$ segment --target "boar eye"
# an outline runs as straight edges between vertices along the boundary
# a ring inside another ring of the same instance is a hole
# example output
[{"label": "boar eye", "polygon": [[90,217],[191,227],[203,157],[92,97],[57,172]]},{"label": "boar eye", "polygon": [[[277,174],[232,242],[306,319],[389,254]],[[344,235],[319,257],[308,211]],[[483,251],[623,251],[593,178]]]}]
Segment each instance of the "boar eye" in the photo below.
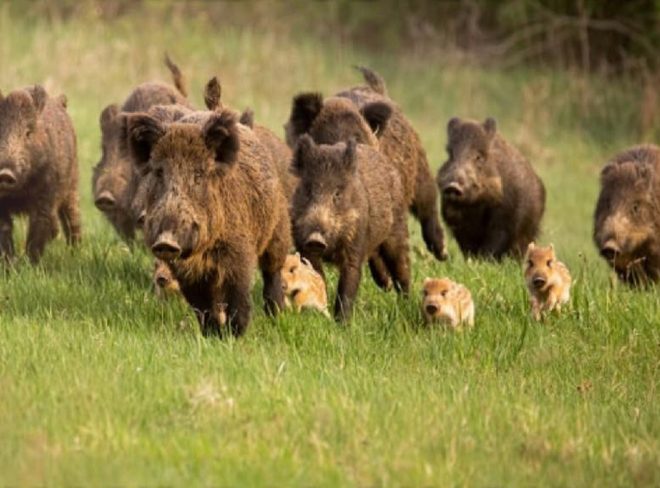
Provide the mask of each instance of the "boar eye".
[{"label": "boar eye", "polygon": [[547,261],[547,266],[550,267],[552,266],[552,261],[551,259]]},{"label": "boar eye", "polygon": [[29,138],[30,137],[32,136],[33,132],[32,128],[27,128],[25,132],[25,137]]},{"label": "boar eye", "polygon": [[336,189],[333,194],[333,200],[336,204],[340,199],[341,195],[341,191],[340,189]]},{"label": "boar eye", "polygon": [[154,173],[155,176],[160,179],[163,177],[163,169],[161,168],[159,168],[155,170]]},{"label": "boar eye", "polygon": [[533,267],[533,263],[534,264],[532,260],[528,260],[527,265],[528,263],[528,267]]},{"label": "boar eye", "polygon": [[636,215],[637,214],[639,213],[640,206],[638,202],[635,202],[632,207],[632,213]]},{"label": "boar eye", "polygon": [[484,157],[482,153],[477,153],[476,157],[475,158],[476,163],[480,164],[483,163],[484,159]]}]

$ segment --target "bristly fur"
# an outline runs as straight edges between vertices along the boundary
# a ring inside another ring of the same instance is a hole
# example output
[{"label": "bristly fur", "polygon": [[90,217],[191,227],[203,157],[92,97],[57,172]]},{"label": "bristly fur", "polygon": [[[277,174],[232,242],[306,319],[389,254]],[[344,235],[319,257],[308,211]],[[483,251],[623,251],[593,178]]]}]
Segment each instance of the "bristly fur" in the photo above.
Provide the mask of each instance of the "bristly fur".
[{"label": "bristly fur", "polygon": [[384,96],[388,96],[385,82],[383,78],[377,73],[369,68],[362,66],[357,66],[357,65],[353,67],[361,72],[368,86],[374,91],[378,94]]},{"label": "bristly fur", "polygon": [[207,82],[205,87],[204,94],[204,99],[205,105],[207,109],[213,111],[223,109],[221,99],[222,92],[221,85],[216,75]]},{"label": "bristly fur", "polygon": [[184,77],[181,71],[177,65],[172,61],[168,53],[165,53],[165,63],[167,67],[170,71],[173,77],[173,81],[175,86],[179,92],[182,96],[187,98],[188,95]]}]

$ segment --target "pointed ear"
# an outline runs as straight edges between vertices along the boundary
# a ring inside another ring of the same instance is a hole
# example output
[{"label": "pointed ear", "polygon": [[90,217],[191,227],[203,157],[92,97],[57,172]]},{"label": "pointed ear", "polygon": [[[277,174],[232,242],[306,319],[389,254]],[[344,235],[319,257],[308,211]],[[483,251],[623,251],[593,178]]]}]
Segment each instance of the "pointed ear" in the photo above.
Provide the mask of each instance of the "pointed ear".
[{"label": "pointed ear", "polygon": [[345,169],[349,171],[355,171],[357,167],[357,144],[354,138],[352,138],[347,141],[346,146],[343,156],[342,161]]},{"label": "pointed ear", "polygon": [[119,106],[116,104],[111,104],[106,107],[102,112],[99,119],[100,125],[102,130],[116,120],[119,114]]},{"label": "pointed ear", "polygon": [[392,114],[392,109],[389,104],[382,102],[374,102],[365,105],[359,110],[375,134],[380,135],[384,130]]},{"label": "pointed ear", "polygon": [[313,140],[308,134],[304,134],[299,138],[294,152],[293,161],[293,167],[295,172],[298,176],[302,177],[305,169],[309,163],[308,162],[313,158],[316,151],[316,145]]},{"label": "pointed ear", "polygon": [[214,152],[214,158],[217,163],[230,165],[236,162],[240,148],[240,138],[237,123],[237,117],[235,113],[229,110],[224,110],[223,112],[212,115],[202,129],[202,133],[206,146]]},{"label": "pointed ear", "polygon": [[165,132],[164,126],[157,120],[144,113],[129,114],[125,118],[125,122],[126,140],[130,154],[137,167],[141,168],[149,162],[151,155],[153,149]]},{"label": "pointed ear", "polygon": [[487,135],[490,138],[494,137],[495,134],[497,129],[495,119],[491,117],[489,117],[484,121],[483,126],[484,129]]},{"label": "pointed ear", "polygon": [[551,252],[554,254],[555,250],[554,248],[554,244],[552,242],[549,246]]},{"label": "pointed ear", "polygon": [[527,254],[528,254],[535,249],[535,242],[533,241],[529,243],[527,249]]},{"label": "pointed ear", "polygon": [[321,112],[323,105],[323,98],[321,94],[317,93],[304,93],[296,96],[293,100],[292,109],[290,117],[290,122],[294,137],[308,132],[317,116]]},{"label": "pointed ear", "polygon": [[208,81],[205,87],[204,93],[204,97],[205,105],[207,109],[213,111],[222,109],[221,100],[221,86],[218,79],[215,75],[211,80]]},{"label": "pointed ear", "polygon": [[239,118],[239,122],[244,125],[251,128],[254,128],[254,112],[251,108],[246,108]]},{"label": "pointed ear", "polygon": [[46,90],[40,85],[35,85],[29,89],[33,104],[36,110],[36,113],[39,114],[43,111],[48,97]]},{"label": "pointed ear", "polygon": [[449,120],[447,127],[447,131],[448,137],[452,138],[452,135],[458,128],[461,124],[461,119],[457,117],[454,117]]},{"label": "pointed ear", "polygon": [[430,277],[425,277],[423,281],[423,286],[425,287],[433,281],[434,280]]}]

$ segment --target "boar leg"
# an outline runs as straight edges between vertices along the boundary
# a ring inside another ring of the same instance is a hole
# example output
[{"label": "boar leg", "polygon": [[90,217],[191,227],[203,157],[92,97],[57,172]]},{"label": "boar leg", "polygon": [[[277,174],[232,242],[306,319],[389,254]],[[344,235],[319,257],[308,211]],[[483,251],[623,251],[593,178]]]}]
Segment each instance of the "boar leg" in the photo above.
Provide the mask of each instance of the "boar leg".
[{"label": "boar leg", "polygon": [[43,253],[47,243],[56,237],[57,233],[57,219],[51,209],[46,210],[40,209],[30,215],[28,232],[26,246],[26,252],[32,263],[38,262]]},{"label": "boar leg", "polygon": [[351,314],[354,301],[357,294],[361,277],[361,260],[356,256],[348,255],[340,267],[340,275],[335,303],[335,318],[341,321],[345,321],[349,319]]},{"label": "boar leg", "polygon": [[385,263],[380,255],[377,253],[370,258],[368,263],[372,277],[377,286],[387,292],[392,286],[392,281],[389,272]]},{"label": "boar leg", "polygon": [[68,244],[71,245],[75,245],[80,242],[81,236],[80,216],[78,200],[76,193],[72,192],[60,207],[58,213],[60,221],[62,227]]},{"label": "boar leg", "polygon": [[230,327],[232,334],[236,337],[242,336],[249,325],[251,308],[250,296],[251,288],[251,273],[248,269],[242,271],[238,271],[232,279],[227,281],[223,290],[226,303],[226,311],[227,321]]},{"label": "boar leg", "polygon": [[0,257],[3,257],[9,261],[15,254],[13,239],[13,224],[11,216],[3,212],[0,216]]},{"label": "boar leg", "polygon": [[395,290],[398,293],[406,295],[409,293],[410,285],[410,262],[407,241],[394,238],[389,238],[381,247],[381,253],[386,264],[393,278]]},{"label": "boar leg", "polygon": [[448,256],[442,228],[439,219],[437,203],[438,197],[436,183],[430,172],[426,158],[419,158],[414,199],[412,205],[412,212],[421,223],[423,239],[429,251],[440,261],[446,260]]},{"label": "boar leg", "polygon": [[291,235],[288,215],[280,219],[266,250],[260,258],[259,263],[261,269],[263,281],[263,293],[265,312],[269,315],[274,315],[284,309],[284,296],[281,277],[281,273],[288,251],[291,246]]},{"label": "boar leg", "polygon": [[129,242],[133,240],[135,236],[135,224],[134,220],[131,215],[123,212],[118,211],[108,216],[110,221],[117,232],[124,241]]}]

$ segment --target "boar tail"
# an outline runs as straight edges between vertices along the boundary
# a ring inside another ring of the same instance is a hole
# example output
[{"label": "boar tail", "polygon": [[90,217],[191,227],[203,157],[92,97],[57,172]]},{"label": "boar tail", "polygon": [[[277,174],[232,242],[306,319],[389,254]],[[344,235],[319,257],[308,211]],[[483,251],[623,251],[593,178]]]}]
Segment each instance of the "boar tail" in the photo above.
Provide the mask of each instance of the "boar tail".
[{"label": "boar tail", "polygon": [[172,74],[173,80],[175,86],[182,96],[187,97],[188,95],[184,77],[181,71],[178,66],[174,63],[167,53],[165,53],[165,64]]},{"label": "boar tail", "polygon": [[387,97],[387,91],[384,79],[377,73],[369,68],[362,66],[355,65],[354,68],[361,72],[368,86],[377,93]]}]

